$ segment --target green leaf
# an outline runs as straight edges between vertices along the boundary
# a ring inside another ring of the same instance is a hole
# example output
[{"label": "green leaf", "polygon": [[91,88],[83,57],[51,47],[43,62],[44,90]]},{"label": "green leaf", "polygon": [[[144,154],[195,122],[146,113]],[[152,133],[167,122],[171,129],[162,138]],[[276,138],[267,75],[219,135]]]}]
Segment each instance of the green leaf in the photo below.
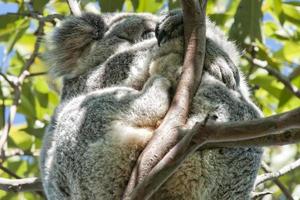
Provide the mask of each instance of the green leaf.
[{"label": "green leaf", "polygon": [[163,3],[163,1],[161,0],[141,0],[139,1],[139,5],[137,11],[138,12],[146,12],[155,13],[162,7]]},{"label": "green leaf", "polygon": [[296,6],[300,6],[300,1],[298,0],[293,1],[289,0],[290,1],[285,1],[282,3],[291,5]]},{"label": "green leaf", "polygon": [[291,62],[296,58],[300,58],[300,42],[291,42],[289,41],[285,43],[283,50],[283,54],[286,59]]},{"label": "green leaf", "polygon": [[131,0],[132,4],[134,8],[134,10],[138,10],[137,9],[139,5],[139,0]]},{"label": "green leaf", "polygon": [[11,35],[15,33],[16,26],[16,22],[22,18],[16,15],[0,15],[0,41],[7,41],[10,37]]},{"label": "green leaf", "polygon": [[0,29],[3,29],[7,28],[8,25],[15,22],[19,19],[20,19],[20,17],[16,15],[10,15],[6,14],[8,15],[0,15]]},{"label": "green leaf", "polygon": [[284,107],[293,96],[293,94],[286,88],[284,88],[281,93],[279,99],[278,108],[280,108]]},{"label": "green leaf", "polygon": [[300,25],[300,12],[296,7],[289,5],[283,5],[283,7],[282,7],[286,20],[290,20],[289,21],[298,25]]},{"label": "green leaf", "polygon": [[14,75],[18,75],[20,72],[25,62],[23,56],[18,52],[20,51],[16,50],[14,55],[13,56],[10,60],[10,64],[8,68],[7,73]]},{"label": "green leaf", "polygon": [[224,25],[227,20],[232,16],[230,15],[225,13],[221,13],[219,14],[213,14],[209,16],[211,20],[217,24],[218,25]]},{"label": "green leaf", "polygon": [[8,142],[10,149],[11,147],[16,148],[20,148],[20,147],[24,150],[28,150],[31,148],[32,142],[32,136],[27,133],[23,130],[25,127],[25,125],[14,125],[11,129],[9,137],[9,141]]},{"label": "green leaf", "polygon": [[282,4],[281,0],[274,0],[274,8],[275,12],[277,15],[281,24],[283,24],[285,19],[284,16],[282,8]]},{"label": "green leaf", "polygon": [[19,106],[18,107],[18,112],[23,114],[27,117],[32,119],[36,119],[36,106],[35,97],[34,93],[32,89],[32,84],[30,81],[26,81],[23,85],[22,89],[21,98],[21,102]]},{"label": "green leaf", "polygon": [[277,88],[275,83],[276,81],[274,77],[266,75],[256,76],[252,81],[251,79],[251,84],[258,85],[267,91],[276,98],[279,98],[281,93],[281,90],[278,86]]},{"label": "green leaf", "polygon": [[261,31],[260,26],[262,15],[261,6],[263,1],[259,0],[242,0],[239,5],[236,13],[234,17],[234,22],[230,30],[229,35],[232,40],[236,40],[241,44],[253,42],[256,40],[262,41]]},{"label": "green leaf", "polygon": [[18,40],[21,38],[28,28],[29,26],[29,22],[28,20],[24,20],[20,26],[19,26],[15,29],[15,33],[11,36],[7,44],[7,51],[8,53],[6,54],[9,54]]},{"label": "green leaf", "polygon": [[123,5],[125,0],[99,0],[100,8],[101,8],[101,12],[109,12],[122,11]]},{"label": "green leaf", "polygon": [[67,1],[53,0],[55,1],[51,1],[49,2],[50,6],[52,6],[55,10],[57,13],[65,15],[69,15],[70,13],[69,7],[67,3],[65,2]]},{"label": "green leaf", "polygon": [[179,0],[168,0],[169,10],[176,9],[181,7],[181,1]]},{"label": "green leaf", "polygon": [[43,10],[45,6],[48,2],[48,0],[33,0],[33,5],[34,11],[36,11],[42,13]]}]

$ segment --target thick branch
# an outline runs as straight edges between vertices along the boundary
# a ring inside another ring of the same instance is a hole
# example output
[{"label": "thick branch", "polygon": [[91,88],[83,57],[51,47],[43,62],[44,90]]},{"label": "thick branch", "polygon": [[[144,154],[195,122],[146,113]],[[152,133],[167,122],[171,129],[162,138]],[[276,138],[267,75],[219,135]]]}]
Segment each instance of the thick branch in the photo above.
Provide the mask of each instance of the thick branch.
[{"label": "thick branch", "polygon": [[129,198],[129,196],[138,182],[142,182],[144,178],[150,171],[160,160],[178,140],[178,131],[177,127],[184,125],[188,115],[191,100],[201,81],[202,70],[204,61],[206,37],[205,17],[206,1],[203,0],[201,7],[198,0],[187,0],[182,1],[183,9],[184,33],[185,35],[185,55],[182,73],[177,87],[176,92],[171,104],[170,108],[162,122],[140,156],[135,167],[134,168],[129,182],[124,195],[124,199],[146,199],[150,197],[159,186],[160,184],[148,191],[145,191],[137,189]]},{"label": "thick branch", "polygon": [[139,196],[143,197],[154,191],[170,177],[185,159],[199,148],[208,143],[233,142],[237,144],[244,141],[248,142],[254,139],[261,139],[261,137],[269,136],[279,134],[292,128],[298,128],[298,134],[300,129],[300,108],[281,114],[276,115],[266,118],[248,121],[220,123],[210,122],[197,123],[191,130],[182,131],[183,138],[170,150],[150,172],[143,182],[137,186],[132,195],[134,197]]},{"label": "thick branch", "polygon": [[234,147],[262,147],[278,145],[283,145],[294,144],[300,142],[300,129],[290,129],[275,135],[270,135],[251,139],[247,140],[228,142],[223,142],[209,143],[200,148],[203,149],[221,147],[229,147],[227,148]]},{"label": "thick branch", "polygon": [[12,192],[16,192],[35,191],[43,191],[42,185],[41,181],[37,178],[33,178],[15,179],[14,180],[10,179],[0,178],[0,189],[5,191]]},{"label": "thick branch", "polygon": [[248,121],[235,122],[219,123],[210,123],[205,126],[201,126],[197,125],[193,129],[197,130],[196,134],[193,140],[198,143],[204,140],[208,143],[217,142],[222,142],[239,141],[246,140],[272,135],[279,134],[287,130],[293,129],[300,128],[300,107],[291,111],[265,118],[252,120]]}]

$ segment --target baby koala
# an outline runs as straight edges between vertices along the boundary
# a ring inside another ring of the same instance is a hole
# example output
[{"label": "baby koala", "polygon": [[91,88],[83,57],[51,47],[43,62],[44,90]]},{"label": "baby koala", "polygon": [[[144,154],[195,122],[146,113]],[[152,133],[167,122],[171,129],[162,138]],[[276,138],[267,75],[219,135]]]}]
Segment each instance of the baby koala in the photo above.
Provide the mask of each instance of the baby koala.
[{"label": "baby koala", "polygon": [[[64,77],[61,101],[44,136],[40,165],[44,189],[48,200],[108,200],[120,199],[124,191],[132,169],[139,155],[151,137],[157,124],[164,116],[168,110],[171,97],[170,88],[174,89],[181,72],[183,52],[182,13],[177,11],[163,17],[147,14],[84,14],[78,17],[68,17],[53,33],[48,39],[49,43],[46,57],[54,74]],[[256,148],[220,148],[198,151],[189,157],[170,179],[162,186],[152,199],[163,200],[248,199],[260,162],[261,150]],[[207,40],[206,55],[202,82],[193,100],[188,123],[191,127],[196,122],[204,119],[209,114],[217,115],[217,121],[235,121],[252,119],[260,116],[260,112],[248,98],[247,88],[237,67],[238,54],[235,47],[211,22],[207,21]]]}]

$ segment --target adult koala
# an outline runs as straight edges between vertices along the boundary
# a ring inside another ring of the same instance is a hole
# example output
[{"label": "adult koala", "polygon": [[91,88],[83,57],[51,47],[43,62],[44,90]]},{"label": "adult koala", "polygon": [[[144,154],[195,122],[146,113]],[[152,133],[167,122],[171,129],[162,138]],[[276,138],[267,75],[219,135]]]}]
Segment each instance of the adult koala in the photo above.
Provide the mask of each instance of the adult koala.
[{"label": "adult koala", "polygon": [[[171,13],[162,20],[156,16],[148,14],[109,14],[105,15],[85,14],[80,17],[70,17],[59,26],[50,38],[49,50],[46,56],[55,73],[64,77],[64,82],[61,100],[45,135],[40,165],[45,192],[48,200],[99,200],[120,199],[129,179],[131,171],[139,154],[151,137],[158,122],[164,117],[170,102],[170,89],[175,87],[180,74],[183,51],[182,32],[182,15],[179,11]],[[259,165],[262,150],[254,148],[220,148],[199,151],[189,157],[170,179],[162,187],[152,199],[176,199],[180,200],[219,199],[248,199]],[[204,71],[202,82],[194,98],[188,124],[192,126],[193,122],[203,120],[207,114],[214,114],[218,121],[232,121],[253,119],[260,116],[260,111],[249,101],[246,84],[239,80],[241,76],[236,66],[238,58],[237,50],[212,23],[207,21],[207,44]],[[156,26],[157,41],[153,33]]]}]

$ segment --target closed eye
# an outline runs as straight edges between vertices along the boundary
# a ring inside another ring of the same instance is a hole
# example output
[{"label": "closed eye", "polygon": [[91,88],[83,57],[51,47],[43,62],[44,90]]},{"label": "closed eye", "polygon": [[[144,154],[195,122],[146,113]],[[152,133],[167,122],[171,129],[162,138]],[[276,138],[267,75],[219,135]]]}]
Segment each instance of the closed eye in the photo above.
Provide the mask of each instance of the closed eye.
[{"label": "closed eye", "polygon": [[117,35],[117,37],[123,40],[128,40],[126,41],[132,42],[128,37],[121,35]]},{"label": "closed eye", "polygon": [[141,36],[143,40],[144,39],[149,39],[155,37],[155,34],[154,30],[147,30],[143,32]]}]

